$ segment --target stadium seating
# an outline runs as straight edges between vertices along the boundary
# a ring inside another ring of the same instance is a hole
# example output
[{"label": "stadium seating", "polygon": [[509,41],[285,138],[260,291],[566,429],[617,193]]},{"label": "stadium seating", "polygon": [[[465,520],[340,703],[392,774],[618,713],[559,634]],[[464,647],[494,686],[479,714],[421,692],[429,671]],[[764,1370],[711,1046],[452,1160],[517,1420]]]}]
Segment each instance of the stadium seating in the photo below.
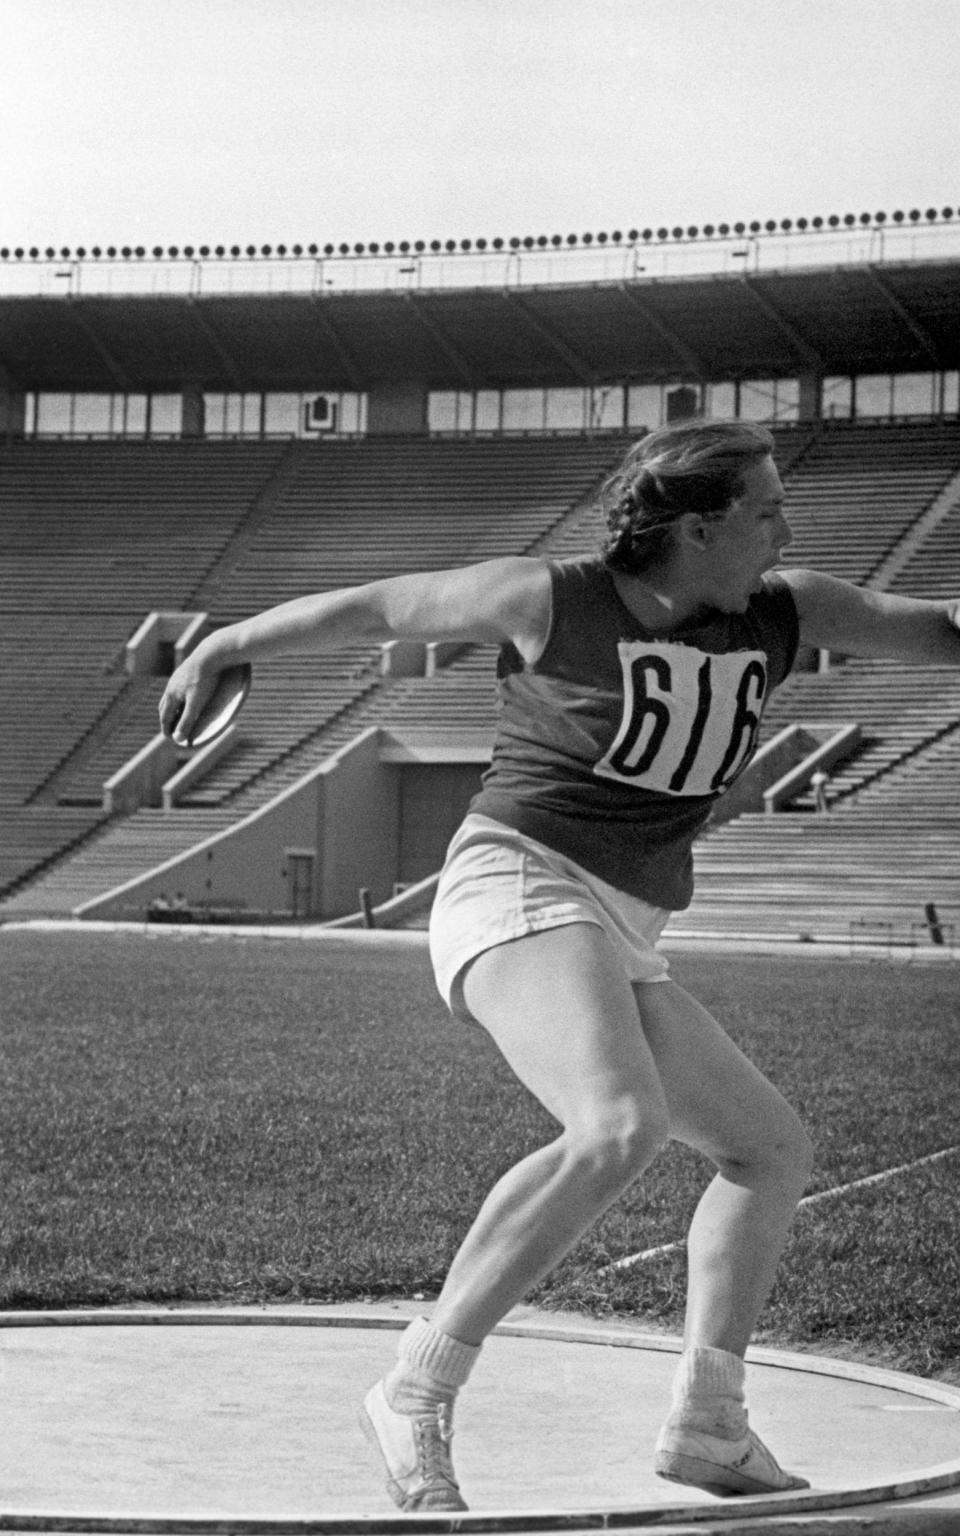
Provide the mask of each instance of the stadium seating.
[{"label": "stadium seating", "polygon": [[[36,686],[31,637],[48,639],[59,604],[65,643],[48,655],[53,691],[44,698],[44,739],[22,727],[3,746],[4,783],[22,804],[40,795],[71,806],[100,804],[103,781],[156,731],[157,680],[127,679],[120,669],[123,644],[150,608],[203,607],[218,623],[311,589],[322,590],[421,567],[438,567],[517,551],[534,543],[574,509],[623,450],[621,440],[610,438],[493,439],[470,442],[378,439],[312,444],[23,444],[0,459],[0,486],[9,480],[11,513],[3,534],[11,553],[7,683],[12,701]],[[236,800],[231,816],[269,796],[318,759],[320,733],[380,685],[378,652],[353,650],[321,659],[286,658],[259,670],[238,748],[186,801],[183,813]],[[180,848],[182,836],[170,815],[153,826],[159,859]],[[133,540],[141,558],[118,564],[108,593],[103,584],[115,552]],[[144,507],[161,508],[159,532],[139,527]],[[108,827],[95,857],[128,839]],[[63,540],[63,529],[82,505],[77,540]],[[60,902],[46,887],[28,900]],[[38,596],[37,572],[48,572]]]},{"label": "stadium seating", "polygon": [[[101,815],[61,816],[39,812],[64,800],[100,808],[103,772],[94,792],[71,797],[64,782],[68,763],[84,763],[127,717],[133,698],[146,690],[123,673],[123,646],[149,609],[185,607],[246,518],[261,486],[269,480],[288,449],[285,443],[236,444],[75,442],[10,443],[0,449],[0,659],[0,712],[5,723],[0,748],[3,847],[21,849],[18,879],[74,845],[83,828],[94,829]],[[151,690],[151,731],[155,724],[156,684]],[[145,740],[142,727],[135,732],[138,747]]]},{"label": "stadium seating", "polygon": [[789,476],[785,512],[794,535],[787,557],[788,564],[813,567],[859,583],[867,580],[960,466],[960,428],[957,423],[939,422],[906,426],[881,423],[830,423],[810,444],[796,473]]},{"label": "stadium seating", "polygon": [[[418,569],[436,569],[530,549],[581,502],[623,450],[620,440],[608,438],[449,440],[375,439],[365,443],[326,443],[301,456],[297,475],[287,484],[268,519],[210,597],[213,618],[224,621],[311,590],[323,591]],[[188,805],[221,803],[276,766],[282,776],[270,775],[270,787],[290,780],[281,763],[291,753],[316,755],[318,733],[376,686],[379,654],[355,651],[305,660],[288,658],[265,669],[245,711],[242,744],[183,802]]]},{"label": "stadium seating", "polygon": [[[894,662],[853,659],[824,673],[794,673],[773,696],[765,712],[762,739],[767,740],[792,721],[837,722],[855,721],[861,725],[861,740],[850,757],[831,771],[830,801],[847,796],[949,728],[960,716],[960,674],[955,668],[911,666]],[[809,795],[797,800],[794,809],[810,808]]]},{"label": "stadium seating", "polygon": [[[928,941],[923,911],[932,901],[955,943],[960,944],[960,876],[955,855],[960,835],[960,816],[953,807],[920,805],[899,784],[891,786],[886,804],[850,804],[825,815],[807,816],[747,814],[702,838],[695,848],[696,894],[690,909],[671,920],[671,932],[704,935],[756,934],[794,939],[813,936],[863,943],[882,941],[900,945]],[[951,770],[955,781],[960,759],[954,744]]]},{"label": "stadium seating", "polygon": [[891,590],[905,595],[944,598],[956,598],[960,593],[960,496],[957,503],[923,543],[891,583]]},{"label": "stadium seating", "polygon": [[[0,486],[14,510],[0,533],[14,560],[4,568],[0,650],[5,662],[5,717],[28,692],[40,704],[33,732],[14,730],[3,748],[0,834],[26,820],[40,838],[41,807],[52,812],[42,847],[17,830],[18,862],[0,863],[1,919],[18,911],[65,911],[187,848],[257,807],[372,723],[414,740],[490,740],[494,721],[493,652],[468,648],[435,677],[380,678],[378,655],[362,650],[325,658],[287,658],[259,668],[236,748],[169,813],[147,809],[105,824],[99,808],[102,781],[155,731],[157,680],[129,680],[118,670],[123,643],[151,607],[203,607],[218,623],[310,589],[322,590],[406,570],[443,566],[523,550],[569,556],[596,545],[602,531],[591,495],[623,451],[623,438],[385,439],[296,444],[26,444],[0,455]],[[790,678],[768,707],[764,738],[791,721],[859,721],[861,745],[831,776],[831,815],[814,815],[802,796],[791,815],[746,816],[709,832],[698,844],[698,899],[683,921],[691,931],[849,929],[850,921],[913,922],[922,898],[960,907],[960,895],[937,870],[958,837],[948,787],[959,765],[960,676],[951,670],[854,661]],[[864,581],[911,533],[923,512],[960,467],[960,432],[955,424],[839,425],[777,432],[794,538],[790,559]],[[930,596],[939,571],[960,558],[956,521],[948,517],[922,540],[895,580],[895,588]],[[904,873],[902,888],[891,904],[891,869]],[[960,570],[942,579],[960,594]],[[51,864],[59,847],[73,856]]]}]

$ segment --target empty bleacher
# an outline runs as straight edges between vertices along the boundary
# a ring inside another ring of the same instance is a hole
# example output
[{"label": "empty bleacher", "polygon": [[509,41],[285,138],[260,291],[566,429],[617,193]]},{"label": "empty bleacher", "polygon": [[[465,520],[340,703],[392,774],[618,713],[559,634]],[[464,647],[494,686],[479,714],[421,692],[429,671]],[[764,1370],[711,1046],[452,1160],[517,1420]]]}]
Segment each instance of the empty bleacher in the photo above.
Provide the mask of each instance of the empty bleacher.
[{"label": "empty bleacher", "polygon": [[[13,800],[45,794],[67,806],[96,806],[104,780],[156,731],[157,680],[127,679],[119,669],[123,643],[150,607],[204,606],[218,623],[301,593],[357,583],[377,576],[492,557],[536,543],[590,491],[623,450],[619,439],[485,439],[474,443],[397,440],[259,446],[259,459],[242,445],[23,445],[0,463],[0,481],[9,473],[11,513],[4,533],[22,560],[11,584],[10,656],[30,650],[31,625],[48,635],[54,596],[61,586],[83,607],[83,582],[93,582],[89,614],[69,612],[64,632],[75,675],[65,687],[57,660],[51,661],[52,691],[44,696],[45,727],[56,739],[34,748],[25,732],[19,757],[8,742],[7,765],[19,765]],[[259,668],[238,746],[173,816],[137,815],[150,832],[149,855],[137,829],[104,828],[83,859],[93,867],[118,849],[118,867],[138,858],[156,862],[179,850],[194,812],[230,803],[229,820],[274,793],[316,761],[324,728],[342,717],[352,722],[358,702],[380,685],[378,652],[357,649],[322,658],[290,658]],[[141,561],[120,565],[107,602],[98,578],[145,506],[166,508],[157,541],[140,528]],[[48,553],[55,553],[39,615],[29,618],[34,576]],[[7,672],[11,698],[23,694],[31,665]],[[86,507],[76,539],[64,541],[61,531],[77,507]],[[26,899],[63,906],[52,882]],[[71,581],[73,549],[80,551],[80,584]],[[256,508],[258,492],[275,481],[276,493]],[[194,528],[197,540],[183,544],[180,533]],[[36,448],[36,485],[28,471]],[[114,447],[122,470],[109,468]],[[285,452],[288,474],[276,475]],[[89,482],[81,473],[89,453]],[[12,896],[7,909],[24,905]]]},{"label": "empty bleacher", "polygon": [[[765,712],[761,739],[765,742],[785,726],[795,722],[858,723],[861,727],[861,740],[850,756],[831,771],[829,795],[832,802],[851,794],[951,727],[960,716],[960,670],[946,666],[925,667],[890,661],[871,661],[855,658],[824,673],[794,673],[772,697]],[[804,797],[795,808],[809,809],[809,798]]]},{"label": "empty bleacher", "polygon": [[789,476],[784,510],[793,531],[787,559],[788,564],[813,567],[858,583],[868,579],[960,467],[960,423],[943,421],[905,426],[880,423],[828,423],[806,450],[797,473]]},{"label": "empty bleacher", "polygon": [[[220,583],[208,583],[209,608],[215,619],[222,622],[310,591],[324,591],[419,569],[435,569],[520,552],[535,546],[590,493],[623,451],[620,439],[590,438],[451,440],[380,439],[324,443],[303,454],[271,513]],[[379,654],[357,650],[306,658],[285,658],[261,669],[246,708],[240,744],[185,800],[186,805],[221,804],[264,776],[264,789],[290,779],[282,760],[316,752],[318,733],[377,685]]]},{"label": "empty bleacher", "polygon": [[947,599],[960,597],[960,496],[947,515],[920,545],[891,582],[890,590],[905,595]]},{"label": "empty bleacher", "polygon": [[259,487],[272,475],[287,449],[284,443],[229,444],[38,442],[0,447],[0,716],[5,724],[0,742],[0,837],[5,854],[0,890],[69,849],[99,824],[102,791],[87,797],[87,813],[58,815],[54,779],[114,715],[124,716],[123,699],[135,687],[122,668],[124,644],[150,608],[184,606],[240,526]]},{"label": "empty bleacher", "polygon": [[[299,594],[415,569],[437,568],[527,549],[567,556],[595,546],[603,531],[590,495],[623,452],[623,439],[366,440],[294,445],[277,477],[277,444],[247,462],[248,488],[212,499],[210,517],[224,519],[216,537],[193,547],[183,532],[192,514],[173,515],[163,549],[144,541],[144,566],[172,551],[180,581],[168,569],[156,595],[145,598],[150,582],[129,560],[117,567],[110,602],[101,607],[105,550],[98,535],[79,543],[81,581],[71,585],[68,543],[47,590],[64,581],[63,634],[77,668],[65,684],[54,659],[43,705],[43,765],[9,751],[1,766],[24,802],[45,782],[61,801],[87,806],[75,855],[2,905],[3,911],[67,910],[189,847],[260,805],[372,723],[414,739],[490,739],[494,718],[493,651],[471,647],[434,678],[380,679],[377,656],[364,650],[323,658],[285,658],[259,668],[235,748],[170,814],[146,809],[104,827],[95,811],[101,782],[155,729],[156,682],[128,683],[116,669],[122,642],[149,608],[198,603],[220,622]],[[910,764],[927,764],[930,782],[948,783],[958,764],[948,744],[960,712],[960,672],[853,661],[822,674],[796,674],[768,707],[764,736],[795,720],[858,720],[864,735],[855,756],[832,773],[830,815],[747,816],[708,833],[697,848],[699,887],[695,906],[677,922],[691,931],[848,931],[852,912],[880,922],[913,920],[919,897],[960,905],[960,894],[936,872],[960,834],[942,791],[940,813],[917,809]],[[799,429],[778,433],[778,459],[788,489],[787,512],[795,533],[790,560],[865,580],[912,528],[960,465],[960,433],[954,423],[895,427],[829,425],[817,436]],[[37,569],[25,519],[17,523],[21,598],[0,637],[13,662],[11,700],[50,628],[50,612],[33,615],[21,599]],[[91,493],[107,543],[124,538],[124,519],[162,500],[155,487],[137,501],[115,475],[116,495]],[[894,584],[927,596],[945,544],[924,562],[924,546],[947,538],[948,518],[919,547]],[[90,447],[92,468],[131,445],[26,445],[12,454],[21,475],[32,450],[61,448],[69,486]],[[18,506],[48,508],[40,528],[57,526],[56,473],[43,463],[40,493],[22,487]],[[177,501],[172,461],[166,465],[166,500]],[[269,482],[275,491],[250,515],[258,490]],[[60,513],[87,498],[61,492]],[[198,464],[207,450],[199,445],[181,445]],[[95,583],[88,609],[83,607],[82,585]],[[892,901],[892,869],[905,876]],[[98,741],[94,727],[105,720],[113,726]],[[7,461],[0,457],[0,485],[6,485]],[[69,699],[83,693],[74,718]]]},{"label": "empty bleacher", "polygon": [[711,832],[696,847],[697,894],[690,910],[673,919],[672,931],[690,934],[745,932],[793,937],[813,934],[863,944],[930,944],[925,908],[932,902],[949,943],[960,945],[960,723],[954,725],[827,812],[810,816],[749,814]]},{"label": "empty bleacher", "polygon": [[151,608],[174,607],[187,601],[228,544],[260,486],[279,462],[288,445],[282,442],[218,443],[182,441],[162,442],[30,442],[0,448],[0,478],[4,507],[0,527],[3,561],[0,577],[0,606],[6,614],[78,614],[137,620]]},{"label": "empty bleacher", "polygon": [[924,816],[898,798],[880,812],[852,804],[825,815],[807,816],[747,814],[702,838],[695,848],[696,894],[691,908],[672,919],[669,930],[676,934],[750,934],[795,939],[812,936],[858,942],[885,938],[900,944],[924,939],[924,908],[932,901],[945,922],[955,925],[954,941],[960,944],[960,873],[955,853],[960,842],[960,814]]},{"label": "empty bleacher", "polygon": [[381,439],[321,443],[302,453],[296,470],[243,557],[208,593],[215,616],[227,620],[311,590],[328,590],[406,571],[441,568],[527,550],[595,487],[602,474],[616,463],[626,440],[605,436],[593,438]]}]

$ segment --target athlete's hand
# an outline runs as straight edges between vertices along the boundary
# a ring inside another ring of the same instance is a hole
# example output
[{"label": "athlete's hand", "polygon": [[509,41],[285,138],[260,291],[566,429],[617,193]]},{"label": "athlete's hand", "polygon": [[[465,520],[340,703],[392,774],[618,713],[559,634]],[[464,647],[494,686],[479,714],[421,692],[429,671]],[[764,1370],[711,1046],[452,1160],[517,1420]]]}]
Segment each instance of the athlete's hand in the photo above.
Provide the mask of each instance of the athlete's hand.
[{"label": "athlete's hand", "polygon": [[192,727],[215,690],[221,665],[204,655],[199,648],[182,662],[170,677],[159,703],[159,718],[163,735],[180,745],[188,745]]}]

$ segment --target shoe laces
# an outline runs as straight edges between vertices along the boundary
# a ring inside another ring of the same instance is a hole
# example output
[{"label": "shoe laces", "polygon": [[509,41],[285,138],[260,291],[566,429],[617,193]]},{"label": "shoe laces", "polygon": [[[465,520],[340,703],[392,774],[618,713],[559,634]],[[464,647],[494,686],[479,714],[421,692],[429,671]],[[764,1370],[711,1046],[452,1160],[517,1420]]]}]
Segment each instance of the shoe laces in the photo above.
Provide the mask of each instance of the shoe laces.
[{"label": "shoe laces", "polygon": [[441,1404],[437,1407],[435,1421],[429,1418],[419,1419],[416,1424],[416,1437],[421,1478],[426,1485],[442,1480],[457,1486],[451,1461],[450,1444],[453,1436],[452,1413],[449,1405]]}]

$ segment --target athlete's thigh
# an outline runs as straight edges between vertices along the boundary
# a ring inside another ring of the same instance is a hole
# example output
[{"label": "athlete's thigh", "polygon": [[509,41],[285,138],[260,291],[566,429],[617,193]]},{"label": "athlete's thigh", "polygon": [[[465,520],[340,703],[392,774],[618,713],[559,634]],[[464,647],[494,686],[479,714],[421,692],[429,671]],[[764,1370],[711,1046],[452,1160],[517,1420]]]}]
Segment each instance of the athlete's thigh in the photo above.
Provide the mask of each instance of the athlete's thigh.
[{"label": "athlete's thigh", "polygon": [[671,1137],[698,1149],[716,1161],[749,1162],[773,1148],[804,1141],[804,1133],[795,1112],[781,1094],[733,1042],[709,1011],[674,981],[637,985],[638,1008],[668,1105]]},{"label": "athlete's thigh", "polygon": [[600,1112],[609,1113],[615,1104],[646,1105],[662,1116],[665,1109],[655,1063],[641,1024],[636,997],[602,928],[589,922],[574,922],[516,939],[489,949],[472,962],[463,982],[464,999],[471,1013],[485,1027],[518,1077],[562,1125],[569,1129],[589,1126]]}]

